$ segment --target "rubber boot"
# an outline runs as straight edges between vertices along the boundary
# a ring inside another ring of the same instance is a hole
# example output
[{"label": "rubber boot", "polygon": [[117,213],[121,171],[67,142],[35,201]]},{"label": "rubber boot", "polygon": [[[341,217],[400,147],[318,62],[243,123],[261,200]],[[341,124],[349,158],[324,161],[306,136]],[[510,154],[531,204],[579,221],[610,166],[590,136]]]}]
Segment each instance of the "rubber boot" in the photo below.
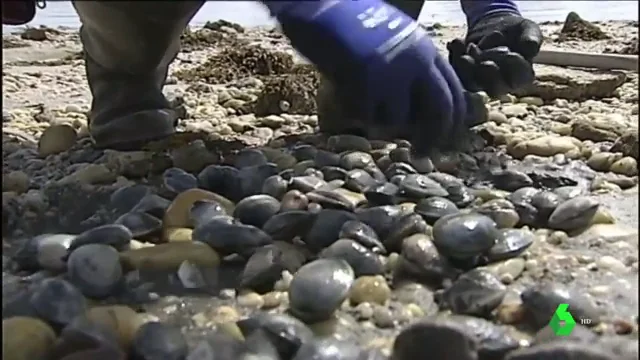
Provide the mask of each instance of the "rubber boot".
[{"label": "rubber boot", "polygon": [[[374,138],[383,138],[387,136],[388,129],[371,127],[371,124],[364,124],[358,119],[350,117],[344,112],[336,98],[334,86],[327,78],[322,77],[317,93],[316,100],[318,115],[318,122],[320,131],[328,134],[343,133],[347,133]],[[386,2],[394,6],[403,11],[417,21],[424,2],[416,0],[387,0]]]},{"label": "rubber boot", "polygon": [[74,1],[73,4],[81,21],[80,37],[84,48],[86,73],[93,99],[89,119],[89,131],[97,147],[124,150],[135,150],[147,142],[169,136],[174,133],[178,118],[177,113],[171,109],[162,91],[169,65],[177,55],[180,45],[180,36],[191,19],[205,1]]}]

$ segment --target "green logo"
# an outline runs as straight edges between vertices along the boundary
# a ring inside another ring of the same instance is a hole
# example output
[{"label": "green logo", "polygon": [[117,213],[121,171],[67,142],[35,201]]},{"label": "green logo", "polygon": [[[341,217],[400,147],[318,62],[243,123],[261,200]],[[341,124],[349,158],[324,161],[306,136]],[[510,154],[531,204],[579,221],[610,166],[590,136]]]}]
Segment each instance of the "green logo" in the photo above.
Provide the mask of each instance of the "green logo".
[{"label": "green logo", "polygon": [[569,336],[574,328],[576,324],[576,322],[573,317],[568,310],[569,304],[560,304],[557,308],[549,324],[551,328],[557,336]]}]

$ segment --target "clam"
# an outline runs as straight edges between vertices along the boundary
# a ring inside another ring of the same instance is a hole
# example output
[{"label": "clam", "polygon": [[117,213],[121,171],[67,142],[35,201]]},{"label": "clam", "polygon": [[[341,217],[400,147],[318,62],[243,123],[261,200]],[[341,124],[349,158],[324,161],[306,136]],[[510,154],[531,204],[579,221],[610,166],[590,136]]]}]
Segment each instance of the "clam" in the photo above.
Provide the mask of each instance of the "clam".
[{"label": "clam", "polygon": [[29,239],[25,241],[12,258],[20,270],[33,270],[44,269],[57,272],[62,271],[66,269],[66,259],[68,255],[70,246],[77,235],[65,234],[43,234]]},{"label": "clam", "polygon": [[565,201],[581,195],[583,195],[584,191],[580,187],[574,186],[564,186],[553,189],[553,192]]},{"label": "clam", "polygon": [[300,248],[294,245],[282,242],[276,242],[272,244],[260,248],[250,257],[245,266],[241,278],[241,288],[248,288],[260,293],[265,293],[271,291],[275,283],[281,278],[282,272],[286,270],[293,274],[306,262],[306,256]]},{"label": "clam", "polygon": [[279,175],[274,175],[265,179],[262,186],[262,193],[273,197],[280,200],[284,195],[287,191],[289,182],[283,178]]},{"label": "clam", "polygon": [[349,171],[344,179],[345,181],[345,187],[349,190],[362,193],[367,189],[374,186],[378,185],[378,183],[367,171],[360,169],[355,169],[350,171]]},{"label": "clam", "polygon": [[379,238],[385,238],[389,233],[393,225],[397,219],[404,215],[402,207],[394,205],[387,205],[385,206],[377,206],[368,208],[360,209],[356,211],[357,220],[361,221],[371,227],[378,234]]},{"label": "clam", "polygon": [[506,294],[506,288],[495,275],[486,270],[480,269],[474,269],[462,275],[448,288],[442,293],[442,300],[454,313],[482,317],[487,317],[499,306]]},{"label": "clam", "polygon": [[268,161],[267,158],[263,152],[257,149],[243,149],[233,156],[232,163],[234,167],[239,169],[267,164]]},{"label": "clam", "polygon": [[[477,360],[477,341],[469,332],[466,328],[454,321],[443,319],[431,319],[417,322],[403,329],[394,341],[391,359],[398,360],[431,359],[454,360]],[[420,347],[415,345],[420,343]]]},{"label": "clam", "polygon": [[364,192],[364,194],[370,206],[393,205],[396,203],[397,196],[400,190],[398,186],[390,182],[384,182],[384,183],[375,185],[366,189]]},{"label": "clam", "polygon": [[464,182],[460,179],[450,174],[445,173],[441,172],[432,172],[426,175],[431,179],[437,182],[445,188],[456,185],[463,186]]},{"label": "clam", "polygon": [[456,206],[463,208],[468,206],[476,200],[476,197],[471,190],[467,187],[463,185],[451,185],[444,188],[449,194],[447,198],[456,204]]},{"label": "clam", "polygon": [[384,273],[384,266],[378,255],[356,241],[349,239],[340,239],[320,252],[318,256],[321,258],[326,258],[341,259],[347,262],[353,270],[356,277],[359,277],[365,275],[376,275]]},{"label": "clam", "polygon": [[561,202],[561,198],[556,194],[552,192],[548,191],[540,191],[531,198],[531,205],[537,209],[538,215],[538,224],[543,226],[547,223],[548,219],[551,214],[558,206]]},{"label": "clam", "polygon": [[73,284],[86,296],[96,298],[103,298],[109,296],[120,285],[123,278],[123,273],[118,252],[113,247],[102,244],[90,244],[82,246],[71,252],[67,262],[69,280]]},{"label": "clam", "polygon": [[344,180],[346,177],[348,172],[344,169],[339,167],[333,166],[325,166],[320,169],[322,172],[324,176],[324,180],[326,181],[330,181],[338,179],[339,180]]},{"label": "clam", "polygon": [[340,166],[341,159],[340,154],[320,149],[317,149],[316,153],[313,159],[316,167],[321,168],[325,166]]},{"label": "clam", "polygon": [[372,149],[370,142],[366,138],[354,135],[349,134],[333,135],[327,139],[327,145],[328,149],[334,152],[339,153],[347,151],[353,151],[370,152]]},{"label": "clam", "polygon": [[405,176],[411,174],[417,174],[417,170],[410,165],[406,163],[402,162],[391,162],[386,168],[384,172],[385,176],[389,179],[391,179],[396,176]]},{"label": "clam", "polygon": [[501,170],[492,174],[492,178],[493,182],[498,189],[502,190],[511,191],[515,191],[519,189],[533,185],[533,180],[526,174],[520,171],[507,169],[508,170]]},{"label": "clam", "polygon": [[558,205],[549,217],[548,224],[550,228],[558,230],[570,231],[585,228],[590,225],[591,222],[598,210],[600,205],[595,199],[584,196],[577,196]]},{"label": "clam", "polygon": [[251,315],[251,317],[238,321],[237,324],[246,338],[257,330],[261,330],[268,334],[278,352],[283,359],[291,359],[296,353],[302,345],[311,342],[314,338],[314,334],[305,324],[296,318],[285,314],[276,314],[262,312]]},{"label": "clam", "polygon": [[52,278],[44,280],[31,295],[29,302],[39,316],[55,328],[60,329],[67,325],[78,316],[84,314],[87,305],[84,297],[81,292],[70,283],[61,279]]},{"label": "clam", "polygon": [[141,201],[146,196],[151,194],[151,189],[149,186],[140,184],[136,184],[123,187],[118,189],[113,192],[110,197],[110,204],[111,208],[115,209],[117,213],[124,213],[129,211]]},{"label": "clam", "polygon": [[360,169],[365,169],[376,163],[375,162],[371,155],[365,152],[355,151],[349,152],[341,156],[339,164],[343,168],[347,170]]},{"label": "clam", "polygon": [[405,274],[422,281],[439,285],[445,280],[454,278],[460,273],[450,263],[446,258],[439,253],[432,240],[427,234],[414,234],[403,241],[398,267],[398,271]]},{"label": "clam", "polygon": [[230,199],[235,200],[239,197],[239,170],[233,167],[225,165],[209,165],[202,170],[197,176],[199,188],[219,194]]},{"label": "clam", "polygon": [[155,194],[148,194],[139,201],[131,210],[131,212],[144,212],[149,214],[157,218],[162,219],[165,213],[169,207],[172,202],[168,200]]},{"label": "clam", "polygon": [[377,234],[371,227],[364,223],[356,220],[350,220],[345,222],[341,228],[339,234],[339,238],[355,240],[355,241],[377,253],[386,253],[386,250],[384,246],[380,241]]},{"label": "clam", "polygon": [[338,240],[339,233],[342,227],[347,221],[356,219],[356,217],[353,213],[343,210],[323,209],[317,214],[314,222],[307,234],[302,239],[310,250],[314,252],[318,252]]},{"label": "clam", "polygon": [[231,197],[229,197],[232,201],[237,202],[246,197],[253,195],[260,194],[265,180],[270,177],[279,173],[276,165],[271,163],[241,168],[237,174],[236,181],[237,192]]},{"label": "clam", "polygon": [[82,246],[90,244],[97,244],[108,245],[117,250],[120,250],[126,248],[132,240],[133,236],[132,232],[126,227],[120,224],[112,224],[110,225],[104,225],[85,231],[74,238],[69,247],[69,251],[72,251]]},{"label": "clam", "polygon": [[310,212],[299,210],[291,210],[274,215],[263,225],[262,230],[270,236],[276,241],[291,242],[294,238],[303,236],[308,233],[316,219],[317,214]]},{"label": "clam", "polygon": [[425,175],[419,174],[409,174],[404,177],[399,186],[402,193],[406,196],[412,198],[420,199],[433,196],[447,197],[450,194],[440,184]]},{"label": "clam", "polygon": [[185,359],[188,353],[188,345],[180,329],[174,328],[160,322],[147,322],[140,327],[136,333],[132,344],[131,353],[135,358],[148,360],[155,359],[178,360]]},{"label": "clam", "polygon": [[458,207],[451,201],[442,197],[431,197],[418,201],[414,209],[415,212],[421,216],[428,224],[432,225],[439,219],[444,216],[458,213],[459,211]]},{"label": "clam", "polygon": [[155,235],[160,233],[162,229],[162,221],[159,219],[147,213],[138,211],[134,212],[129,212],[124,214],[117,219],[116,219],[114,223],[126,227],[131,233],[133,238],[139,239]]},{"label": "clam", "polygon": [[502,235],[498,230],[495,222],[490,218],[481,214],[471,213],[469,214],[458,214],[450,215],[440,218],[433,226],[433,240],[438,250],[448,257],[458,260],[469,260],[487,252],[499,239]]},{"label": "clam", "polygon": [[193,204],[189,210],[189,220],[194,228],[213,220],[213,219],[217,219],[228,218],[227,212],[223,206],[218,202],[214,200],[196,200]]},{"label": "clam", "polygon": [[389,232],[383,239],[383,244],[388,251],[395,252],[400,251],[402,246],[402,241],[409,236],[419,233],[426,233],[429,227],[419,214],[413,213],[409,213],[398,218],[391,227]]},{"label": "clam", "polygon": [[259,228],[250,225],[232,224],[226,222],[213,220],[200,225],[194,229],[192,236],[193,240],[202,242],[210,246],[223,256],[234,254],[238,254],[246,257],[251,256],[256,249],[262,246],[272,243],[272,238],[265,232]]},{"label": "clam", "polygon": [[353,270],[346,261],[338,259],[318,259],[303,266],[295,273],[288,290],[291,314],[306,322],[316,322],[330,318],[346,299],[352,284],[355,279]]},{"label": "clam", "polygon": [[284,194],[281,200],[281,207],[282,211],[289,210],[302,210],[307,208],[309,201],[305,194],[298,190],[291,190]]},{"label": "clam", "polygon": [[198,188],[198,181],[196,177],[182,169],[173,167],[168,169],[164,171],[163,176],[163,185],[164,189],[174,196],[184,191],[194,188]]},{"label": "clam", "polygon": [[305,360],[309,359],[320,360],[334,360],[367,359],[360,357],[361,351],[359,346],[353,342],[344,340],[338,340],[331,338],[327,338],[325,339],[317,339],[303,344],[295,355],[291,360]]},{"label": "clam", "polygon": [[305,175],[307,176],[296,176],[292,178],[290,184],[289,189],[298,190],[303,193],[307,193],[314,190],[324,186],[328,183],[319,177],[313,176]]},{"label": "clam", "polygon": [[586,297],[564,287],[553,284],[546,283],[536,286],[530,287],[521,293],[522,305],[529,323],[536,331],[547,325],[560,304],[568,304],[568,310],[579,324],[581,319],[590,319],[589,326],[597,326],[600,322],[600,312],[592,301]]},{"label": "clam", "polygon": [[331,209],[339,209],[352,211],[360,205],[366,202],[366,199],[364,195],[347,190],[343,188],[338,188],[327,190],[319,189],[308,193],[307,196],[309,200],[320,205],[324,208]]},{"label": "clam", "polygon": [[514,204],[505,199],[494,199],[486,202],[479,206],[476,210],[479,213],[487,216],[495,221],[498,228],[513,228],[519,223],[520,219],[519,215]]},{"label": "clam", "polygon": [[488,252],[487,257],[490,262],[500,261],[519,256],[532,245],[535,239],[535,235],[531,231],[524,229],[504,229],[500,230],[502,234]]},{"label": "clam", "polygon": [[244,224],[258,227],[262,227],[268,220],[280,210],[280,202],[275,198],[268,195],[260,194],[259,195],[255,195],[245,198],[236,204],[233,216]]},{"label": "clam", "polygon": [[524,336],[521,334],[515,334],[510,328],[497,325],[484,319],[475,317],[460,315],[454,315],[449,317],[449,321],[454,321],[464,328],[470,334],[474,337],[477,344],[478,355],[478,359],[504,359],[507,354],[517,349],[521,346],[521,340]]},{"label": "clam", "polygon": [[314,160],[318,151],[314,146],[306,144],[297,144],[292,149],[292,155],[298,160],[296,161]]}]

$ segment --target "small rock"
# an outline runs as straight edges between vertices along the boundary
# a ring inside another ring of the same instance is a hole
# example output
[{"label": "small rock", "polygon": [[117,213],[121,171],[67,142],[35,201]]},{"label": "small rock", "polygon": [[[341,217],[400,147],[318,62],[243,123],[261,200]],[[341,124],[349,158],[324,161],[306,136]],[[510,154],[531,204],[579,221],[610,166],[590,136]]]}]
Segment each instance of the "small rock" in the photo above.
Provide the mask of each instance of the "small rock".
[{"label": "small rock", "polygon": [[47,128],[42,134],[38,143],[38,153],[43,158],[53,154],[57,154],[68,150],[75,145],[77,138],[77,132],[72,126],[65,124],[59,124],[57,125],[53,125]]},{"label": "small rock", "polygon": [[29,188],[30,182],[30,178],[25,172],[17,170],[19,171],[12,171],[7,174],[3,175],[2,182],[3,192],[15,192],[19,194],[26,192]]}]

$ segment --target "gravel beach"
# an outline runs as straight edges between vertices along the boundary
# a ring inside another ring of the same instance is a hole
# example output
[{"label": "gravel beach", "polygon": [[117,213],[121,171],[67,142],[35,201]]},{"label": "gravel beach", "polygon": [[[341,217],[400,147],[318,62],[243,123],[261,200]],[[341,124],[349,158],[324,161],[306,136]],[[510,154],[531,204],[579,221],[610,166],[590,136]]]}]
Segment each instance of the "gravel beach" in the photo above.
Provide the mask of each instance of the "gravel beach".
[{"label": "gravel beach", "polygon": [[[319,74],[295,54],[284,36],[275,29],[252,28],[220,21],[183,33],[183,48],[171,67],[165,90],[173,105],[182,112],[178,135],[132,152],[93,149],[86,127],[90,98],[77,30],[33,28],[3,38],[3,355],[12,360],[134,359],[411,360],[637,359],[638,349],[638,73],[614,70],[606,71],[537,65],[534,86],[500,99],[486,99],[490,121],[475,127],[455,151],[438,152],[427,158],[413,159],[407,141],[371,139],[348,134],[329,136],[318,133],[318,117],[337,127],[344,122],[330,104],[316,104]],[[544,48],[638,55],[638,22],[588,23],[575,18],[571,23],[543,23]],[[576,325],[570,336],[555,336],[549,324],[558,305],[567,303]],[[447,42],[464,35],[465,28],[434,25],[429,28],[443,53]]]}]

